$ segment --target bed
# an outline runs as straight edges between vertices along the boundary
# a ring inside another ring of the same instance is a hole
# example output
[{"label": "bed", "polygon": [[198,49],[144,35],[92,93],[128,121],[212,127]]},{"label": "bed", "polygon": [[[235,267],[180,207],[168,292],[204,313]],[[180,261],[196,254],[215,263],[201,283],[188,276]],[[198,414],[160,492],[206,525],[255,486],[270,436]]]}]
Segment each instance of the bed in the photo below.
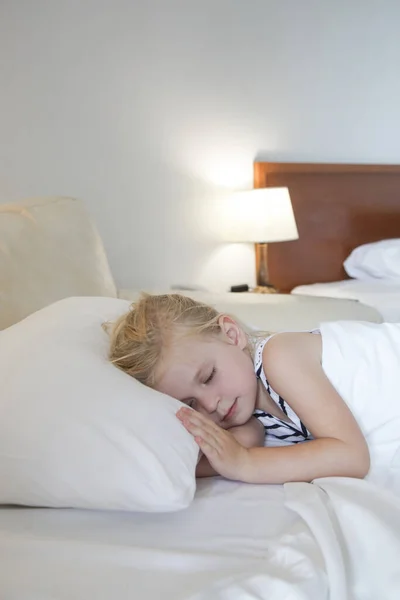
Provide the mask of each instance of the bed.
[{"label": "bed", "polygon": [[400,588],[398,560],[400,553],[400,509],[392,497],[363,481],[333,478],[317,480],[313,485],[296,483],[279,486],[244,485],[216,478],[200,482],[194,502],[186,511],[169,514],[153,514],[53,509],[0,508],[0,595],[3,600],[86,600],[93,598],[97,600],[188,600],[281,600],[286,597],[295,600],[397,600]]},{"label": "bed", "polygon": [[361,281],[349,279],[343,267],[343,262],[355,248],[363,244],[400,237],[400,165],[305,164],[256,162],[254,166],[254,187],[288,186],[290,192],[299,232],[299,239],[292,242],[269,244],[268,263],[271,283],[279,290],[296,294],[355,299],[376,308],[386,321],[400,321],[400,281],[377,280]]},{"label": "bed", "polygon": [[[6,600],[86,600],[90,598],[124,600],[135,598],[142,600],[248,600],[252,599],[335,600],[398,599],[400,589],[400,571],[398,565],[400,550],[400,508],[394,495],[364,481],[339,478],[320,479],[311,484],[293,483],[282,486],[247,485],[213,478],[199,481],[193,503],[187,509],[170,513],[152,513],[56,508],[58,509],[0,506],[0,598]],[[239,313],[254,328],[280,329],[290,312],[294,329],[313,326],[313,320],[331,317],[377,319],[376,312],[358,303],[342,300],[323,300],[271,295],[269,303],[254,295],[251,305],[240,306],[240,296],[230,295],[220,309]],[[63,210],[60,214],[64,229],[72,230]],[[27,257],[35,254],[27,247]]]},{"label": "bed", "polygon": [[378,280],[370,280],[366,281],[354,279],[348,279],[340,281],[325,283],[319,283],[297,286],[292,290],[291,294],[304,297],[317,297],[349,299],[356,300],[377,310],[385,322],[400,322],[400,281]]}]

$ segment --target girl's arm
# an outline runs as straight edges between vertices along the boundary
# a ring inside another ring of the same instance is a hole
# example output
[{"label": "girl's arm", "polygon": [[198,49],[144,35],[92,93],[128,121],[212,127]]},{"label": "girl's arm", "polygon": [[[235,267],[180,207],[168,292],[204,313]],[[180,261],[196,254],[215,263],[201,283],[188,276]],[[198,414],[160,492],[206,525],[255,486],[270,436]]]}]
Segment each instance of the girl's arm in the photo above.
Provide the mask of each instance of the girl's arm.
[{"label": "girl's arm", "polygon": [[242,476],[244,481],[262,482],[267,480],[276,483],[291,481],[310,481],[316,477],[335,476],[364,477],[369,469],[369,454],[366,442],[350,410],[326,377],[321,365],[322,345],[321,336],[307,333],[286,333],[274,336],[265,346],[263,357],[263,367],[270,384],[289,404],[316,439],[312,441],[285,447],[268,449],[268,453],[260,453],[255,449],[249,452]]},{"label": "girl's arm", "polygon": [[263,357],[263,366],[269,381],[274,389],[287,401],[316,439],[312,441],[276,448],[245,448],[237,443],[229,432],[222,429],[198,413],[185,411],[184,424],[193,435],[214,468],[225,477],[252,483],[282,483],[290,481],[310,481],[318,477],[335,476],[364,477],[369,469],[369,454],[366,442],[350,410],[326,377],[321,367],[321,336],[299,333],[275,335],[265,346]]},{"label": "girl's arm", "polygon": [[[252,448],[258,446],[263,446],[265,435],[263,424],[258,419],[251,417],[249,421],[243,425],[230,428],[229,431],[234,437],[237,442],[246,448]],[[209,477],[219,475],[219,473],[211,466],[209,461],[205,455],[203,455],[198,462],[196,469],[196,477],[200,478],[205,477]]]}]

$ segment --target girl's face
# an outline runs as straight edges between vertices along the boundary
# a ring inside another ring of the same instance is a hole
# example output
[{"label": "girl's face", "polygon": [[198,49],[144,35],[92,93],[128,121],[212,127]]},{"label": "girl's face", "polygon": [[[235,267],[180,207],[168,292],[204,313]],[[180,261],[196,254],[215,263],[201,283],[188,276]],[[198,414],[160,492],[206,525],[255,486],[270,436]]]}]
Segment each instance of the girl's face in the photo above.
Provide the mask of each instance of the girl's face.
[{"label": "girl's face", "polygon": [[181,339],[173,345],[162,366],[162,372],[156,389],[178,399],[198,411],[208,415],[211,419],[223,428],[228,428],[246,423],[255,410],[257,394],[257,379],[254,371],[253,362],[247,349],[247,339],[244,333],[233,320],[224,315],[220,317],[221,335],[212,337],[204,336],[188,337]]}]

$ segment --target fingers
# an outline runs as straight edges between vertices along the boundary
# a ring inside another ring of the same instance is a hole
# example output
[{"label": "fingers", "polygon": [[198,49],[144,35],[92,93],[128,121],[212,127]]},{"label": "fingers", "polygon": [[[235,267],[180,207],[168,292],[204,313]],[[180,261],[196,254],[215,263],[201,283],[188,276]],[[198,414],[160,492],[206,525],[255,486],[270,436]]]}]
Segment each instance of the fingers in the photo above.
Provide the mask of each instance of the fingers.
[{"label": "fingers", "polygon": [[176,416],[181,420],[182,420],[186,417],[194,416],[195,415],[199,415],[202,417],[204,416],[200,413],[191,408],[185,406],[183,407],[182,407],[177,411]]},{"label": "fingers", "polygon": [[189,421],[193,423],[203,423],[213,428],[217,431],[221,431],[222,428],[213,422],[209,417],[190,408],[182,407],[184,408],[180,408],[176,415],[181,422],[185,421]]},{"label": "fingers", "polygon": [[198,442],[202,450],[206,453],[202,446],[204,445],[211,447],[218,451],[222,449],[222,437],[225,432],[215,424],[208,418],[192,410],[187,410],[183,409],[183,412],[177,416],[185,427],[194,437],[197,442],[197,438],[202,441],[202,445]]},{"label": "fingers", "polygon": [[200,449],[210,462],[211,461],[217,456],[218,452],[213,445],[210,444],[199,436],[197,436],[194,438]]},{"label": "fingers", "polygon": [[190,425],[199,427],[204,428],[208,431],[213,431],[216,435],[223,431],[220,427],[213,422],[210,418],[195,411],[190,409],[182,409],[176,414],[179,419],[185,426]]},{"label": "fingers", "polygon": [[196,438],[199,438],[217,450],[221,448],[222,444],[220,437],[217,432],[206,423],[194,423],[190,421],[184,422],[183,420],[183,424],[188,431]]}]

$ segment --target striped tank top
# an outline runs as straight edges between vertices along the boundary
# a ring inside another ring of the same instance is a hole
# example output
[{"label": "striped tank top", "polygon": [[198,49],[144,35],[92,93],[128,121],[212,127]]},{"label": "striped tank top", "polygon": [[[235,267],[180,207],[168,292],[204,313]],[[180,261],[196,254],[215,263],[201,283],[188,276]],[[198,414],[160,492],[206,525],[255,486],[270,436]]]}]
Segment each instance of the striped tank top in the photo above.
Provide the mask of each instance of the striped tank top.
[{"label": "striped tank top", "polygon": [[[257,378],[261,380],[271,398],[288,418],[290,419],[290,423],[261,410],[256,410],[253,415],[263,424],[265,432],[265,446],[281,446],[293,444],[313,439],[310,433],[297,415],[281,396],[272,388],[268,381],[264,372],[262,361],[263,352],[265,345],[272,336],[269,336],[258,344],[255,351],[254,366]],[[320,333],[317,329],[309,333]]]}]

